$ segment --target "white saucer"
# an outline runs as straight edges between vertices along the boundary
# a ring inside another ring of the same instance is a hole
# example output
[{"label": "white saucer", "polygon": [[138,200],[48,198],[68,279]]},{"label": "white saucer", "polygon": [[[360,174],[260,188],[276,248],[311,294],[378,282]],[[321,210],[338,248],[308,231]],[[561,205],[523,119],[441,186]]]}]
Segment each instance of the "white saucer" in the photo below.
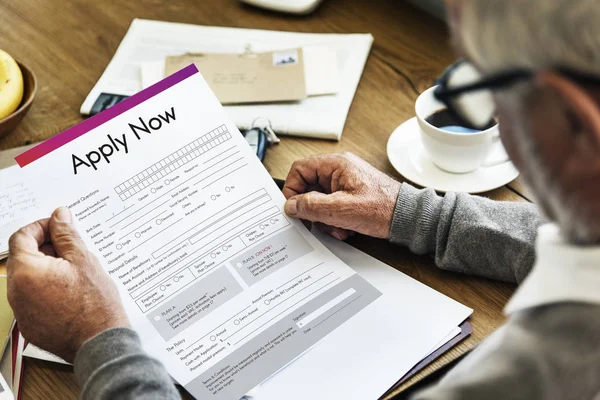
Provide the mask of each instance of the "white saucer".
[{"label": "white saucer", "polygon": [[387,155],[394,168],[403,176],[410,181],[423,187],[429,187],[441,192],[454,191],[472,193],[479,193],[489,191],[505,185],[515,179],[519,174],[513,164],[509,161],[489,167],[482,167],[473,172],[462,174],[454,174],[442,170],[433,164],[421,143],[420,132],[417,120],[413,117],[396,128],[390,137],[387,144]]}]

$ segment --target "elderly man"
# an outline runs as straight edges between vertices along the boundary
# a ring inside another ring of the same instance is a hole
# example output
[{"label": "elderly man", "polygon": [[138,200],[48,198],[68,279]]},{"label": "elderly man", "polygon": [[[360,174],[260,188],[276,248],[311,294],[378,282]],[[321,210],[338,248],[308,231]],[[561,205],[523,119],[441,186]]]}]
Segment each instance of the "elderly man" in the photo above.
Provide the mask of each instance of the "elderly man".
[{"label": "elderly man", "polygon": [[[421,190],[396,182],[353,155],[319,156],[294,163],[285,184],[287,214],[317,223],[333,236],[344,240],[352,231],[390,240],[420,254],[432,253],[439,268],[514,282],[525,280],[507,307],[508,321],[436,385],[417,395],[416,399],[453,399],[474,398],[497,399],[573,399],[598,398],[600,391],[600,143],[600,15],[597,0],[463,0],[453,6],[453,38],[462,55],[482,73],[474,85],[446,88],[446,101],[459,117],[468,118],[460,113],[475,88],[491,90],[505,146],[537,198],[537,203],[552,224],[544,225],[533,206],[492,201],[463,194],[449,193],[440,198],[431,190]],[[23,228],[10,239],[9,298],[25,338],[74,363],[84,398],[178,398],[178,394],[163,366],[143,353],[137,334],[131,330],[113,284],[78,237],[69,210],[61,207],[49,218]],[[540,226],[535,253],[533,242]]]}]

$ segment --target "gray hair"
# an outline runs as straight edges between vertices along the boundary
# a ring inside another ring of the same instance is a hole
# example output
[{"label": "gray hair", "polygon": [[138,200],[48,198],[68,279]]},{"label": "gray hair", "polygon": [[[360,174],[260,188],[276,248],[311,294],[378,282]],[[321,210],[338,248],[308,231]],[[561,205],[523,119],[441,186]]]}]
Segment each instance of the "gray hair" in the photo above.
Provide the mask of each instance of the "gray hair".
[{"label": "gray hair", "polygon": [[509,67],[528,67],[533,68],[566,67],[589,73],[600,73],[600,4],[598,0],[467,0],[461,17],[460,39],[465,50],[479,67],[486,72],[492,72]]},{"label": "gray hair", "polygon": [[[524,67],[534,69],[545,69],[555,67],[562,67],[592,74],[600,74],[600,5],[598,0],[465,0],[459,28],[454,30],[463,50],[484,73],[492,73],[515,67]],[[561,189],[548,173],[528,132],[523,113],[525,100],[533,85],[524,83],[498,95],[512,109],[511,113],[519,123],[513,126],[515,136],[519,140],[524,162],[528,173],[527,185],[535,192],[545,209],[551,213],[567,237],[574,242],[586,242],[597,239],[600,235],[600,227],[593,218],[587,218],[589,209],[573,202]]]}]

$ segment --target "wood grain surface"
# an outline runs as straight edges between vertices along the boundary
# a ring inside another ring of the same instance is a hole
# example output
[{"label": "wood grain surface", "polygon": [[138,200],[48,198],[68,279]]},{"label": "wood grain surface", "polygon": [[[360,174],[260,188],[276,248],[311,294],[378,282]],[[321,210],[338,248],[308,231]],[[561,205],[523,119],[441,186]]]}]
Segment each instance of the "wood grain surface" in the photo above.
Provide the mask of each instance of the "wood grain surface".
[{"label": "wood grain surface", "polygon": [[[0,0],[0,47],[32,68],[39,80],[39,91],[30,112],[14,132],[0,139],[0,149],[6,149],[44,140],[82,120],[79,111],[80,105],[107,65],[133,18],[143,18],[208,25],[306,32],[339,33],[371,32],[375,41],[349,114],[341,142],[330,142],[308,139],[282,138],[281,144],[268,150],[265,164],[272,176],[284,179],[292,162],[298,158],[321,153],[351,151],[361,156],[383,171],[402,181],[388,161],[385,150],[388,137],[395,127],[414,115],[414,102],[419,92],[432,85],[434,78],[454,59],[446,28],[442,22],[399,0],[327,0],[313,15],[300,17],[277,14],[242,5],[237,0],[181,0],[168,2],[152,0],[90,2],[85,0]],[[471,319],[473,335],[402,386],[401,390],[475,346],[503,323],[502,308],[515,288],[511,285],[437,270],[430,257],[413,255],[409,251],[372,238],[356,237],[350,240],[351,244],[439,291],[474,309]],[[75,399],[78,395],[78,387],[70,368],[34,360],[26,360],[23,399]],[[526,201],[531,199],[519,180],[484,195],[493,199],[505,201]]]}]

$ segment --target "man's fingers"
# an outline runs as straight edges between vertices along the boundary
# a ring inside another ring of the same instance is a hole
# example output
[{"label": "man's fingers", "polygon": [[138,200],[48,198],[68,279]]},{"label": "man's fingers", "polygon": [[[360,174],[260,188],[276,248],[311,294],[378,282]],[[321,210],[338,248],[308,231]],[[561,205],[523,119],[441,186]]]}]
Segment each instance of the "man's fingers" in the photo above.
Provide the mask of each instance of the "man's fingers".
[{"label": "man's fingers", "polygon": [[337,192],[330,194],[326,194],[315,191],[294,196],[287,200],[285,204],[285,211],[290,216],[315,222],[320,222],[330,225],[342,228],[346,225],[348,221],[344,221],[340,213],[336,211],[345,204],[347,194],[341,192]]},{"label": "man's fingers", "polygon": [[54,257],[56,257],[56,252],[52,244],[50,243],[46,243],[39,247],[40,252],[47,256]]},{"label": "man's fingers", "polygon": [[286,198],[289,198],[296,195],[304,193],[307,191],[308,187],[315,184],[315,180],[314,177],[302,172],[305,170],[305,164],[306,160],[302,160],[294,162],[289,172],[284,185],[282,192]]},{"label": "man's fingers", "polygon": [[9,278],[9,282],[14,273],[25,266],[32,266],[36,268],[41,268],[46,265],[43,261],[46,254],[41,249],[49,243],[49,236],[48,219],[43,219],[30,224],[22,228],[13,234],[9,240],[9,257],[6,265]]},{"label": "man's fingers", "polygon": [[76,229],[73,223],[73,217],[70,210],[65,207],[60,207],[54,211],[49,222],[49,229],[51,241],[57,256],[61,257],[66,260],[71,262],[76,265],[84,265],[87,258],[87,249],[84,243]]},{"label": "man's fingers", "polygon": [[346,155],[334,154],[328,155],[321,155],[299,160],[294,162],[287,177],[283,190],[283,194],[287,198],[318,188],[327,193],[332,191],[331,186],[332,178],[335,171],[343,169],[348,157]]},{"label": "man's fingers", "polygon": [[317,224],[317,228],[322,232],[335,238],[339,240],[345,240],[350,236],[350,232],[348,230],[325,224],[321,223],[315,223]]},{"label": "man's fingers", "polygon": [[44,219],[32,223],[20,229],[11,236],[9,240],[9,252],[11,256],[15,256],[22,252],[30,254],[38,254],[40,246],[49,241],[48,219]]}]

